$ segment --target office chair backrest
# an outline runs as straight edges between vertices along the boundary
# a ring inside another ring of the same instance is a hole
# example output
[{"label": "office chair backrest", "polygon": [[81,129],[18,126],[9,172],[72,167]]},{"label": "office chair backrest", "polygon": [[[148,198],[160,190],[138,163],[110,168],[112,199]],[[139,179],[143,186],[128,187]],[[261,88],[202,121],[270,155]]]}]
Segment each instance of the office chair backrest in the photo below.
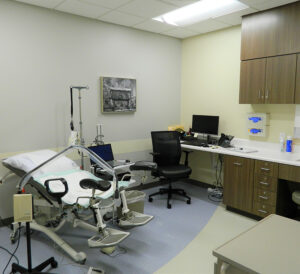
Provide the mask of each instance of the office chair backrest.
[{"label": "office chair backrest", "polygon": [[156,162],[158,166],[177,165],[179,164],[181,155],[180,134],[176,131],[153,131],[155,132],[151,132],[153,151],[154,155],[153,158],[154,162]]}]

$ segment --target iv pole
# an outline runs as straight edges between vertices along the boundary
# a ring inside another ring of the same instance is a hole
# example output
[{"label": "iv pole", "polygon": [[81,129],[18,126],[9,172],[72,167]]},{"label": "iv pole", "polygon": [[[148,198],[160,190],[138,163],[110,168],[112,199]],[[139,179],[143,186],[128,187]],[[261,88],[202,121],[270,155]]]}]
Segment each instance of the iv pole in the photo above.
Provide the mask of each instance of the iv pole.
[{"label": "iv pole", "polygon": [[[84,143],[83,132],[83,127],[82,116],[81,99],[81,90],[87,90],[90,88],[87,86],[70,86],[71,94],[71,101],[72,99],[73,88],[74,89],[78,90],[79,110],[79,127],[80,125],[79,131],[79,135],[80,145],[84,146],[85,142]],[[81,167],[84,168],[84,165],[83,152],[81,152]],[[71,121],[71,130],[75,129],[74,128],[73,123],[73,118]],[[73,108],[72,106],[71,115],[72,116],[73,114]],[[70,103],[73,105],[73,102]]]}]

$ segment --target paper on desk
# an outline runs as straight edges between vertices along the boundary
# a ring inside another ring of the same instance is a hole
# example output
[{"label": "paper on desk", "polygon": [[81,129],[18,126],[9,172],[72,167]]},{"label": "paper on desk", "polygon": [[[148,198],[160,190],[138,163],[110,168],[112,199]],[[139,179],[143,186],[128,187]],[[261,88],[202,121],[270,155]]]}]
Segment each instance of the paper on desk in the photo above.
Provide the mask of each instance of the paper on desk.
[{"label": "paper on desk", "polygon": [[296,105],[295,117],[294,126],[294,138],[296,138],[300,139],[300,105]]}]

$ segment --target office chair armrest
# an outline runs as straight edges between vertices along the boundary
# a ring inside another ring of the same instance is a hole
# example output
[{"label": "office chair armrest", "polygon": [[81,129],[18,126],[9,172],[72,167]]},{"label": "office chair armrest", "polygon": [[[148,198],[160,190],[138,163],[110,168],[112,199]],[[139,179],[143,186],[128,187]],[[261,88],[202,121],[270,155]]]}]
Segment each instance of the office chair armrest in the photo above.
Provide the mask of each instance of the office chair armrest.
[{"label": "office chair armrest", "polygon": [[191,153],[195,151],[187,150],[182,150],[185,154],[185,160],[184,165],[187,166],[188,166],[188,159],[189,153]]}]

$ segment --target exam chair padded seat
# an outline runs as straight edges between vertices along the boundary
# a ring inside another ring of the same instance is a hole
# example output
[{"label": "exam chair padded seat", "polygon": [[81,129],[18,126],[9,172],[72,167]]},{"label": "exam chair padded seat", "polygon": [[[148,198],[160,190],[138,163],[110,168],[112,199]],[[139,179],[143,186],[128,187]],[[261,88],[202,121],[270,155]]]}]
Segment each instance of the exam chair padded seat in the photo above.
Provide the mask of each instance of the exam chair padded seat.
[{"label": "exam chair padded seat", "polygon": [[100,180],[97,181],[92,179],[82,179],[79,184],[84,189],[94,189],[102,191],[106,191],[110,189],[111,185],[112,184],[108,181]]},{"label": "exam chair padded seat", "polygon": [[157,168],[157,173],[158,171],[159,175],[163,176],[169,179],[175,179],[179,177],[180,177],[180,179],[186,178],[191,174],[192,170],[190,167],[183,165],[176,165],[174,166],[161,166]]}]

